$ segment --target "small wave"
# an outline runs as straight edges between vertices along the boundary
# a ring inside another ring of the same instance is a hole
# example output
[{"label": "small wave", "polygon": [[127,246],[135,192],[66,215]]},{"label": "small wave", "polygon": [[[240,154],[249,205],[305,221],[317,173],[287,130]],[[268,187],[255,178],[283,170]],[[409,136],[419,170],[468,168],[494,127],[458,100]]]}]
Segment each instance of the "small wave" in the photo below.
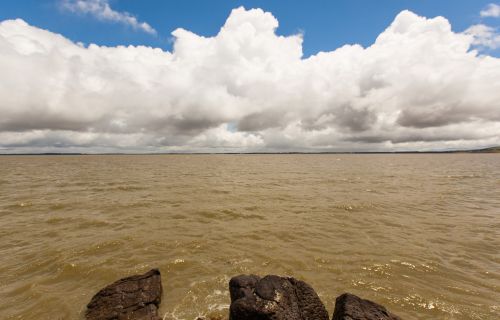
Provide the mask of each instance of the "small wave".
[{"label": "small wave", "polygon": [[106,227],[112,225],[109,222],[101,220],[86,220],[78,224],[78,228],[84,229],[89,228],[91,229],[94,228]]},{"label": "small wave", "polygon": [[363,204],[355,204],[343,203],[345,204],[341,204],[333,205],[333,208],[348,211],[361,211],[367,209],[371,209],[376,207],[375,204],[371,203]]},{"label": "small wave", "polygon": [[474,174],[459,174],[457,175],[447,175],[446,178],[450,179],[454,179],[458,180],[465,179],[484,178],[483,177],[482,175]]}]

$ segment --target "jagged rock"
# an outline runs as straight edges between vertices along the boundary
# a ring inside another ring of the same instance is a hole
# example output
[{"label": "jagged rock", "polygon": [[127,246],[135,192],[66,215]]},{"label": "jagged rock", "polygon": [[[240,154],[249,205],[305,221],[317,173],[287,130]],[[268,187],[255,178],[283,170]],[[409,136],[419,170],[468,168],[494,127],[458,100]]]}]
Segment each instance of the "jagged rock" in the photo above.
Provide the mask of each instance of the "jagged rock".
[{"label": "jagged rock", "polygon": [[347,293],[345,293],[336,298],[335,308],[332,320],[401,320],[400,318],[387,311],[386,308],[374,302],[360,298],[354,295]]},{"label": "jagged rock", "polygon": [[262,278],[255,275],[241,275],[231,279],[229,285],[231,299],[230,314],[230,320],[328,320],[328,314],[323,304],[314,290],[307,283],[292,278],[269,275]]},{"label": "jagged rock", "polygon": [[161,301],[162,290],[160,270],[153,269],[144,274],[128,277],[117,281],[99,291],[91,300],[87,306],[87,310],[85,316],[87,320],[159,320],[158,313],[158,307]]}]

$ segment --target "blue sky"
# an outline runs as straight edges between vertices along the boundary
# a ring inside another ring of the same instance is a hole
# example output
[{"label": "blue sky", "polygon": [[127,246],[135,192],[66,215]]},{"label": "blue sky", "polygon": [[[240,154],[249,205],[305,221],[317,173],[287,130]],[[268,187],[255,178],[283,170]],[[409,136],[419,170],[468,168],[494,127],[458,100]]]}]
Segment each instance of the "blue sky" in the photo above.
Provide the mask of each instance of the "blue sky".
[{"label": "blue sky", "polygon": [[[17,1],[0,1],[0,20],[21,18],[32,25],[58,33],[74,41],[110,46],[123,45],[144,45],[171,50],[171,32],[180,27],[205,36],[215,35],[224,23],[232,9],[241,6],[248,8],[261,8],[272,13],[281,22],[277,34],[287,35],[304,32],[304,55],[308,56],[319,51],[330,51],[345,44],[358,43],[368,47],[401,10],[408,9],[424,17],[445,16],[451,23],[454,31],[461,32],[473,24],[483,23],[495,28],[500,27],[500,19],[482,18],[480,13],[492,0],[379,0],[281,1],[272,0],[236,1],[198,1],[186,0],[180,1],[158,0],[113,0],[109,2],[113,10],[120,12],[128,12],[142,22],[146,22],[158,32],[153,35],[133,29],[123,24],[99,20],[89,14],[78,14],[61,9],[61,0],[17,0]],[[499,49],[487,52],[492,55],[499,56]]]}]

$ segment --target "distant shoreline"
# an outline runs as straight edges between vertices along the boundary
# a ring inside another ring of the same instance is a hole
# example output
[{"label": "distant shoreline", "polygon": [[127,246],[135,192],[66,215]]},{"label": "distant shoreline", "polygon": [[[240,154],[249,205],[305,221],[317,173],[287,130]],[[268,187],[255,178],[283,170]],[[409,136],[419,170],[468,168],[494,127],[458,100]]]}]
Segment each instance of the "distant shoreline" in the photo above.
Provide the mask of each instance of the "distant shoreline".
[{"label": "distant shoreline", "polygon": [[308,155],[349,154],[439,154],[462,153],[500,153],[500,146],[498,147],[493,147],[480,149],[464,150],[427,151],[359,151],[319,152],[179,152],[157,153],[81,153],[0,153],[0,156],[24,156],[47,155],[55,156],[62,155],[60,156],[69,155],[288,155],[301,154]]}]

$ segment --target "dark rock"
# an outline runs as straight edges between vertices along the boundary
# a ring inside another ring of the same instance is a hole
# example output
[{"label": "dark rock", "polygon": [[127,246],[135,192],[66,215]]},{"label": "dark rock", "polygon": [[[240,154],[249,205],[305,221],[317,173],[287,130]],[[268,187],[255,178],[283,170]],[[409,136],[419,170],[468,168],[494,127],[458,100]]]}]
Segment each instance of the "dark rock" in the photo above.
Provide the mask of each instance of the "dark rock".
[{"label": "dark rock", "polygon": [[385,307],[371,301],[362,299],[354,295],[347,293],[345,293],[336,298],[335,308],[332,320],[402,320],[398,317],[388,312]]},{"label": "dark rock", "polygon": [[251,295],[257,283],[261,278],[255,275],[240,275],[231,279],[229,283],[229,287],[231,302],[243,297]]},{"label": "dark rock", "polygon": [[314,290],[306,283],[293,278],[281,277],[273,275],[269,275],[263,278],[253,275],[241,275],[231,279],[229,284],[230,288],[231,301],[230,312],[230,320],[328,320],[328,314],[323,304]]},{"label": "dark rock", "polygon": [[160,270],[153,269],[142,275],[137,275],[121,279],[115,282],[101,290],[93,297],[87,306],[87,310],[85,316],[87,320],[159,320],[158,313],[158,307],[161,301],[162,290]]}]

